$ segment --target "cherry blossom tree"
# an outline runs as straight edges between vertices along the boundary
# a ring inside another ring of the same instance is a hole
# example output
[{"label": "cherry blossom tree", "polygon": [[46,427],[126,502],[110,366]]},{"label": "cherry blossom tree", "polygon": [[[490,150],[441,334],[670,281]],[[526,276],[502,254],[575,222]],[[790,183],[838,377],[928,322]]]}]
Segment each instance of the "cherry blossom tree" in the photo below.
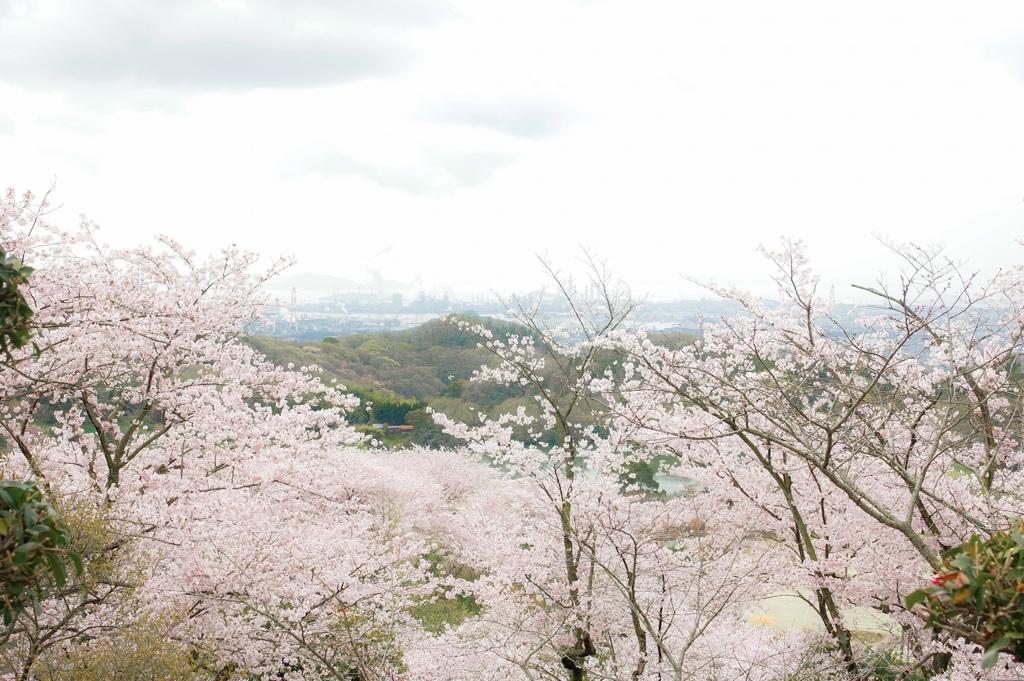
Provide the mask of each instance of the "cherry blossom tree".
[{"label": "cherry blossom tree", "polygon": [[[483,502],[462,514],[465,535],[458,540],[460,560],[476,568],[481,577],[458,587],[474,595],[484,612],[447,636],[450,644],[478,667],[485,658],[494,678],[510,674],[523,678],[733,678],[740,674],[770,676],[770,660],[781,661],[786,653],[778,637],[767,635],[746,620],[745,612],[764,592],[762,574],[767,571],[771,550],[756,554],[736,550],[754,528],[745,517],[709,507],[700,494],[668,501],[644,497],[638,485],[628,483],[631,465],[650,459],[651,449],[634,446],[621,430],[615,430],[600,390],[611,390],[622,374],[612,340],[631,329],[637,304],[599,261],[583,258],[589,277],[584,291],[574,290],[569,279],[544,262],[556,291],[554,298],[516,298],[507,304],[523,331],[498,338],[485,326],[457,318],[451,321],[480,336],[482,346],[494,353],[495,365],[481,367],[474,379],[523,386],[535,399],[536,407],[464,424],[437,413],[448,434],[466,441],[468,451],[506,471],[505,494],[518,490],[489,515]],[[547,303],[569,320],[563,324],[550,323],[541,308]],[[503,523],[499,537],[484,529],[493,522]],[[736,644],[756,642],[744,650]],[[472,517],[484,526],[473,529]]]},{"label": "cherry blossom tree", "polygon": [[[12,347],[0,359],[0,478],[31,477],[67,522],[86,569],[8,627],[0,644],[0,679],[122,678],[385,679],[689,679],[869,678],[882,674],[960,679],[1022,671],[1006,658],[986,672],[977,667],[986,634],[972,620],[949,616],[925,626],[927,612],[906,609],[906,596],[926,585],[946,548],[1019,528],[1022,455],[1019,348],[1024,327],[1024,268],[982,282],[934,250],[899,246],[905,266],[897,283],[857,287],[872,302],[849,309],[821,296],[800,242],[765,252],[785,299],[778,306],[732,288],[708,287],[743,304],[743,314],[707,323],[690,346],[659,344],[635,323],[638,304],[602,264],[586,254],[584,289],[544,261],[555,294],[506,301],[521,330],[503,337],[465,318],[451,320],[476,335],[494,358],[474,379],[519,387],[533,403],[463,424],[437,413],[447,433],[467,443],[457,451],[374,451],[344,421],[357,400],[320,381],[317,367],[274,367],[243,341],[265,302],[259,285],[286,263],[258,272],[256,257],[233,247],[203,258],[167,238],[134,250],[105,247],[94,223],[63,231],[45,220],[46,202],[8,192],[0,202],[0,248],[33,275],[25,291],[36,348]],[[777,632],[750,621],[765,599],[781,592],[805,599],[820,619],[820,631]],[[666,461],[689,484],[669,498],[637,483],[636,470]],[[866,643],[853,614],[877,612],[898,635]],[[446,626],[422,627],[422,614],[449,601],[462,605]],[[138,654],[160,642],[161,655]]]},{"label": "cherry blossom tree", "polygon": [[[616,347],[629,355],[623,382],[604,392],[618,415],[619,428],[637,445],[679,457],[679,472],[700,481],[708,495],[755,520],[765,545],[786,546],[791,557],[772,568],[777,587],[803,594],[819,616],[846,671],[855,676],[871,668],[872,658],[857,644],[845,615],[851,606],[875,607],[903,625],[906,668],[946,670],[953,644],[945,634],[936,641],[903,606],[904,597],[928,581],[926,575],[940,565],[939,553],[976,533],[987,534],[1007,529],[1021,513],[1020,393],[1016,363],[1021,341],[1021,273],[1017,269],[981,283],[932,248],[894,247],[905,263],[898,283],[856,287],[872,301],[845,312],[819,294],[801,242],[784,242],[780,251],[765,251],[784,299],[778,307],[738,290],[708,285],[713,292],[742,303],[744,314],[703,325],[699,341],[678,350],[660,346],[641,334],[620,334]],[[985,637],[961,622],[954,635],[979,644]]]},{"label": "cherry blossom tree", "polygon": [[[496,357],[497,365],[481,368],[476,377],[530,388],[539,406],[465,425],[436,417],[474,453],[501,465],[522,489],[516,501],[504,501],[505,544],[490,558],[482,545],[463,538],[463,560],[475,563],[482,576],[466,586],[483,604],[483,616],[449,635],[475,664],[490,658],[498,675],[555,676],[560,662],[568,678],[793,677],[863,678],[878,673],[976,678],[984,633],[965,621],[945,621],[942,633],[923,626],[926,613],[905,610],[905,596],[927,583],[944,550],[976,535],[1012,529],[1021,512],[1018,343],[1021,337],[1021,273],[1017,269],[981,283],[935,250],[894,246],[905,262],[898,284],[857,287],[874,302],[845,310],[821,296],[800,242],[784,242],[781,251],[765,251],[785,300],[777,306],[741,291],[709,285],[713,292],[741,302],[743,314],[704,325],[699,340],[682,348],[665,344],[628,325],[633,303],[591,259],[590,298],[549,267],[570,324],[548,325],[535,300],[511,300],[511,312],[526,330],[505,339],[462,321]],[[750,630],[748,619],[763,597],[781,592],[803,599],[818,614],[822,634],[789,632],[787,640]],[[684,500],[659,501],[623,494],[619,483],[631,463],[657,456],[675,459],[674,472],[695,482]],[[874,611],[881,628],[899,633],[867,644],[856,619]],[[729,646],[740,640],[761,642],[746,652]]]},{"label": "cherry blossom tree", "polygon": [[421,581],[418,561],[424,542],[378,516],[377,491],[362,492],[353,454],[345,448],[359,439],[343,419],[357,401],[318,380],[316,367],[278,369],[242,342],[246,330],[266,302],[258,286],[286,263],[274,263],[266,273],[254,274],[255,256],[233,247],[203,259],[168,238],[146,248],[114,249],[100,243],[96,226],[84,220],[77,230],[62,231],[42,218],[47,207],[9,191],[3,202],[0,237],[7,252],[35,270],[26,294],[35,314],[32,333],[39,350],[14,350],[0,364],[0,430],[10,450],[0,461],[2,476],[27,475],[39,480],[69,520],[79,519],[75,544],[87,562],[86,574],[56,592],[38,613],[19,622],[4,646],[0,670],[13,679],[52,678],[64,660],[81,659],[83,651],[107,649],[149,620],[158,619],[193,666],[182,674],[269,674],[279,678],[385,678],[402,664],[396,634],[407,624],[406,601]]}]

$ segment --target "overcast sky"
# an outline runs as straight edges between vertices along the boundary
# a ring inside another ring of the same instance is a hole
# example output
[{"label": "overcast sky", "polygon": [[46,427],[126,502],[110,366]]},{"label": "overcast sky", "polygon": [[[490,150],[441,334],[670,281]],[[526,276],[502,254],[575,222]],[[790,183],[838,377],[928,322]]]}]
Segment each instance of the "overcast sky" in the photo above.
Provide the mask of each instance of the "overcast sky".
[{"label": "overcast sky", "polygon": [[201,251],[234,242],[268,255],[295,254],[295,273],[311,271],[367,281],[370,271],[433,289],[529,289],[543,281],[534,254],[544,252],[569,269],[581,245],[589,247],[641,293],[693,296],[681,273],[758,288],[768,278],[755,246],[776,244],[781,235],[804,239],[824,278],[842,296],[850,282],[868,283],[893,266],[872,233],[899,241],[946,244],[949,253],[988,273],[1024,258],[1024,106],[1024,2],[708,2],[665,0],[0,0],[0,184],[43,191],[56,180],[57,221],[72,224],[82,212],[102,225],[105,241],[128,246],[164,232]]}]

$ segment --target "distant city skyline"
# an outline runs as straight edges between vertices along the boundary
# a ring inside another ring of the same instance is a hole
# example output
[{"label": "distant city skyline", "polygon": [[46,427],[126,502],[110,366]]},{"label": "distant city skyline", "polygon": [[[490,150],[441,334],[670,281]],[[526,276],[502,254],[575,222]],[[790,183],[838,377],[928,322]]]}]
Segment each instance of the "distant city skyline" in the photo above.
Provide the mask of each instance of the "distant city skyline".
[{"label": "distant city skyline", "polygon": [[581,247],[588,247],[639,294],[658,299],[699,298],[702,291],[682,276],[733,284],[770,297],[774,287],[756,246],[776,247],[780,236],[804,239],[825,291],[834,285],[839,300],[854,296],[850,283],[872,283],[882,270],[895,280],[899,265],[873,235],[899,242],[947,244],[949,255],[988,275],[1024,259],[1018,240],[1024,220],[1024,6],[1018,2],[732,2],[589,0],[521,0],[513,4],[460,0],[222,0],[138,1],[0,0],[0,183],[41,194],[56,182],[54,222],[72,224],[81,212],[102,225],[101,240],[131,246],[164,233],[203,253],[234,242],[269,257],[296,256],[290,275],[313,272],[356,280],[372,276],[410,282],[427,291],[529,291],[546,282],[535,254],[546,254],[561,270],[574,270]]}]

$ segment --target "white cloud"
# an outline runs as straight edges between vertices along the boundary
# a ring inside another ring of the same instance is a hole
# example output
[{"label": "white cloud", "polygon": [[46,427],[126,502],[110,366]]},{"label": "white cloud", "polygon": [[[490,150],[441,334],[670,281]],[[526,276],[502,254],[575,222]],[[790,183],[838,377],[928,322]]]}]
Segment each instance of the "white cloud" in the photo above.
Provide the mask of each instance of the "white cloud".
[{"label": "white cloud", "polygon": [[30,89],[57,89],[80,93],[89,88],[101,87],[106,95],[130,102],[132,90],[140,88],[166,88],[185,91],[206,90],[246,91],[255,88],[304,88],[325,86],[376,77],[393,77],[408,69],[416,56],[402,37],[404,29],[423,23],[432,23],[449,12],[443,3],[425,2],[416,5],[400,0],[379,3],[323,2],[280,3],[268,0],[224,5],[192,0],[128,3],[99,0],[91,3],[64,3],[59,11],[39,11],[10,16],[0,24],[0,40],[6,48],[0,53],[0,64],[8,80]]},{"label": "white cloud", "polygon": [[100,220],[110,241],[133,241],[164,231],[197,248],[235,241],[268,253],[296,253],[303,269],[356,278],[371,265],[393,280],[413,271],[440,285],[531,288],[539,282],[531,254],[542,250],[571,260],[578,244],[590,245],[639,289],[682,290],[681,271],[721,280],[744,280],[761,272],[755,246],[784,234],[805,239],[828,277],[842,284],[872,278],[881,264],[872,231],[903,240],[948,242],[951,251],[989,268],[1020,259],[1014,247],[1024,208],[1024,91],[1018,70],[1024,42],[1024,6],[1014,3],[959,4],[935,2],[832,4],[814,3],[523,0],[513,3],[328,0],[259,0],[97,3],[0,4],[3,184],[44,189],[55,176],[68,219],[83,211]]},{"label": "white cloud", "polygon": [[412,166],[389,167],[358,159],[339,151],[323,150],[294,160],[285,167],[284,174],[294,179],[306,174],[316,173],[328,178],[335,176],[355,176],[386,189],[392,189],[411,194],[446,194],[463,187],[473,187],[487,180],[495,170],[511,162],[513,158],[507,155],[493,152],[463,152],[428,149],[420,163]]},{"label": "white cloud", "polygon": [[492,129],[511,136],[529,138],[543,138],[561,133],[581,119],[580,114],[570,108],[548,101],[524,98],[484,99],[459,99],[440,102],[430,107],[424,117],[427,121]]}]

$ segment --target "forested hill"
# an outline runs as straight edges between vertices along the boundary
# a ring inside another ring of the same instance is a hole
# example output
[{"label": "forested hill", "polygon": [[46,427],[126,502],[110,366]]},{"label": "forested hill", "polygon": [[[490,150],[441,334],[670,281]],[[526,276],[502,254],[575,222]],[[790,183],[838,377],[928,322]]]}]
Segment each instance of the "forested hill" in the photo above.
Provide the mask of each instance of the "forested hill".
[{"label": "forested hill", "polygon": [[[372,406],[370,412],[360,410],[352,415],[353,421],[414,425],[414,432],[403,437],[404,442],[436,446],[455,445],[443,435],[423,409],[428,406],[463,421],[476,421],[478,412],[493,414],[512,412],[519,406],[535,409],[534,401],[519,386],[505,386],[471,381],[472,374],[484,364],[494,364],[493,354],[478,345],[480,337],[460,329],[453,323],[439,319],[408,330],[332,337],[319,341],[289,341],[258,335],[249,337],[247,342],[280,367],[319,365],[323,370],[322,379],[326,384],[335,379]],[[487,326],[497,338],[528,333],[524,327],[483,317],[464,316],[460,318]],[[680,334],[661,337],[661,342],[674,343],[685,342],[686,337]]]},{"label": "forested hill", "polygon": [[[278,366],[319,366],[323,369],[322,382],[335,380],[357,395],[370,410],[359,409],[349,416],[354,423],[385,423],[391,425],[414,425],[413,432],[387,438],[390,445],[419,444],[430,446],[453,446],[457,443],[446,437],[425,410],[428,406],[457,418],[475,420],[475,410],[496,413],[529,402],[520,388],[471,382],[472,373],[485,364],[493,363],[493,357],[487,350],[478,346],[479,338],[444,320],[438,319],[409,330],[330,337],[320,341],[290,341],[255,335],[247,339],[250,344]],[[514,325],[484,318],[462,317],[487,326],[499,337],[526,331]]]}]

